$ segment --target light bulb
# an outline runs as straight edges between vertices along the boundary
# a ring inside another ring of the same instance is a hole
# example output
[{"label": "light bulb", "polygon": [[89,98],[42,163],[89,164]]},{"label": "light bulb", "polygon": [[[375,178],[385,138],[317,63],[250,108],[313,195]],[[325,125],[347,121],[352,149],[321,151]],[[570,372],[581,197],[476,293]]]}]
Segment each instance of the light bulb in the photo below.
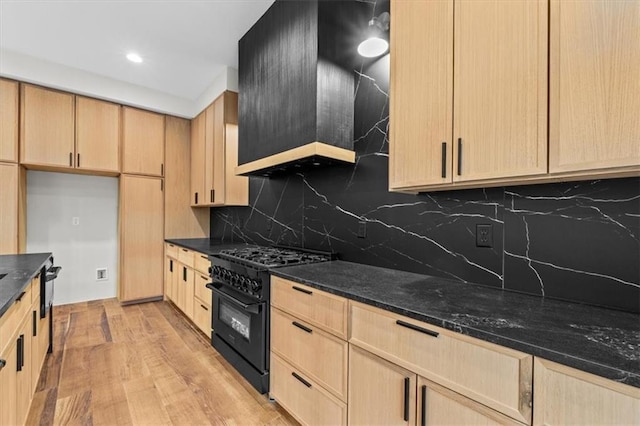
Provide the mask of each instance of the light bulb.
[{"label": "light bulb", "polygon": [[137,53],[131,52],[126,55],[126,58],[130,61],[136,63],[142,63],[143,61],[142,57],[140,57]]},{"label": "light bulb", "polygon": [[387,51],[389,46],[387,41],[381,38],[377,37],[371,37],[361,42],[357,49],[359,54],[364,57],[371,58],[379,56],[383,54]]}]

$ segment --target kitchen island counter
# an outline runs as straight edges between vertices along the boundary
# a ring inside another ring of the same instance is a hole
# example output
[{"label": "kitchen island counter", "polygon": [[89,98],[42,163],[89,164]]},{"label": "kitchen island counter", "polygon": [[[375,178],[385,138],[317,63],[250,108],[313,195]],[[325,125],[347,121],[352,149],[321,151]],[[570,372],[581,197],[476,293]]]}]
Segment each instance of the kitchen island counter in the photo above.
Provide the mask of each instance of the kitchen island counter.
[{"label": "kitchen island counter", "polygon": [[309,286],[486,341],[517,350],[639,388],[640,384],[640,316],[636,314],[527,295],[479,285],[395,270],[341,261],[278,268],[272,271],[273,275],[305,284]]},{"label": "kitchen island counter", "polygon": [[51,257],[53,253],[38,253],[34,254],[0,255],[0,276],[5,275],[0,281],[0,317],[7,311],[40,271],[42,267]]}]

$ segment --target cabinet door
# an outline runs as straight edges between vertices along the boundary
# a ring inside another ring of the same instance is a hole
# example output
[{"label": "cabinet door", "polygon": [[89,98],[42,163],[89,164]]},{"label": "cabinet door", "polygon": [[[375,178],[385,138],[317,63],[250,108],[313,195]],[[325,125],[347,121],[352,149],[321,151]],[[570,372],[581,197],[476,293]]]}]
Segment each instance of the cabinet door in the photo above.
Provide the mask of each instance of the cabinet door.
[{"label": "cabinet door", "polygon": [[535,396],[534,413],[534,425],[564,425],[569,424],[592,425],[640,425],[640,389],[619,383],[552,362],[537,358],[534,362],[534,392]]},{"label": "cabinet door", "polygon": [[415,374],[359,348],[350,344],[349,351],[349,389],[348,424],[353,425],[410,425],[415,424],[416,376]]},{"label": "cabinet door", "polygon": [[23,84],[21,88],[21,144],[20,148],[21,156],[21,163],[63,167],[74,167],[74,109],[75,99],[74,95]]},{"label": "cabinet door", "polygon": [[17,393],[16,410],[17,411],[16,418],[18,424],[23,424],[27,416],[32,394],[32,377],[31,356],[32,352],[31,325],[31,315],[26,315],[19,332],[17,345],[19,345],[18,350],[18,363],[21,367],[18,368],[17,376],[16,395]]},{"label": "cabinet door", "polygon": [[79,96],[76,99],[76,168],[112,172],[119,172],[119,167],[120,109],[119,105]]},{"label": "cabinet door", "polygon": [[30,313],[30,318],[31,332],[29,335],[31,342],[31,354],[28,362],[31,362],[31,385],[32,393],[34,393],[37,387],[42,364],[42,360],[40,356],[41,352],[39,345],[40,345],[39,335],[46,331],[40,328],[39,313],[39,297],[36,302],[32,305],[32,309]]},{"label": "cabinet door", "polygon": [[504,415],[448,389],[421,377],[418,377],[417,399],[418,397],[416,418],[418,424],[423,426],[430,425],[509,425],[517,426],[522,424]]},{"label": "cabinet door", "polygon": [[225,203],[225,184],[227,176],[225,172],[226,167],[225,156],[225,102],[227,102],[227,95],[222,95],[215,100],[213,104],[213,112],[212,123],[213,121],[211,140],[212,147],[209,149],[209,141],[207,146],[211,153],[206,157],[211,161],[212,167],[211,176],[207,176],[209,188],[211,195],[211,203],[221,205]]},{"label": "cabinet door", "polygon": [[120,178],[120,263],[121,267],[119,297],[121,302],[159,297],[163,295],[163,194],[163,179],[123,175]]},{"label": "cabinet door", "polygon": [[632,166],[639,167],[640,161],[640,1],[584,0],[568,1],[552,0],[550,14],[550,125],[549,130],[550,172],[565,172]]},{"label": "cabinet door", "polygon": [[389,188],[395,189],[452,182],[451,166],[452,162],[453,36],[453,0],[437,0],[433,1],[392,1],[391,6],[391,41],[390,122],[391,138],[389,150]]},{"label": "cabinet door", "polygon": [[162,176],[164,171],[164,151],[165,119],[163,115],[158,114],[127,107],[122,107],[122,120],[123,132],[122,147],[123,151],[122,162],[122,173],[140,174],[154,176]]},{"label": "cabinet door", "polygon": [[205,153],[205,133],[206,109],[192,120],[191,131],[191,206],[201,206],[207,203],[208,198],[205,195],[205,164],[208,158]]},{"label": "cabinet door", "polygon": [[18,196],[19,166],[16,164],[7,164],[0,163],[0,191],[2,194],[2,202],[0,202],[0,254],[18,254]]},{"label": "cabinet door", "polygon": [[0,354],[0,360],[4,362],[0,368],[0,395],[3,395],[0,399],[0,425],[14,425],[19,423],[16,419],[17,412],[16,408],[17,402],[17,366],[18,362],[17,349],[17,344],[15,340]]},{"label": "cabinet door", "polygon": [[[215,133],[217,133],[217,127],[224,125],[220,122],[216,122],[220,114],[220,106],[215,106],[223,97],[219,97],[212,104],[208,106],[204,112],[205,116],[205,157],[204,180],[204,198],[203,203],[209,205],[213,204],[216,196],[215,191],[215,177],[219,172],[221,158],[218,154],[216,147]],[[215,112],[218,108],[218,113]]]},{"label": "cabinet door", "polygon": [[18,117],[19,95],[19,86],[18,82],[0,79],[0,161],[18,162]]},{"label": "cabinet door", "polygon": [[454,37],[454,157],[454,181],[467,181],[543,174],[547,174],[547,70],[548,8],[546,0],[457,0],[455,6]]}]

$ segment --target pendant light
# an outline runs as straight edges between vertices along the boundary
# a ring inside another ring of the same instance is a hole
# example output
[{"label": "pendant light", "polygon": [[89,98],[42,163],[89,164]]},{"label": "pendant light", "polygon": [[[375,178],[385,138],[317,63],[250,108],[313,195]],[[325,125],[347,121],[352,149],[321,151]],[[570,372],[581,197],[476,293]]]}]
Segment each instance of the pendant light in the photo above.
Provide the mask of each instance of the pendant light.
[{"label": "pendant light", "polygon": [[378,16],[369,21],[369,25],[367,31],[366,39],[360,43],[357,49],[360,55],[367,58],[373,58],[381,55],[387,52],[389,47],[388,38],[388,32],[390,24],[390,14],[387,12],[383,12]]}]

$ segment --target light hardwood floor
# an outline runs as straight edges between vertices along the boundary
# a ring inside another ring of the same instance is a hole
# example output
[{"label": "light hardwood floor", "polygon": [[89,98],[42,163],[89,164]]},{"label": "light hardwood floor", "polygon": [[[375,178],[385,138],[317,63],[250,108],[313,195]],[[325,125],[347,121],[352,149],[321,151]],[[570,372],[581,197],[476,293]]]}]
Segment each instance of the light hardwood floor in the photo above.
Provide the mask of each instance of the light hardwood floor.
[{"label": "light hardwood floor", "polygon": [[169,302],[160,302],[122,306],[114,299],[97,301],[54,307],[54,352],[47,356],[26,424],[141,425],[173,424],[178,425],[293,425],[298,423],[276,404],[269,402],[266,395],[260,395],[211,347],[208,338],[194,327]]}]

